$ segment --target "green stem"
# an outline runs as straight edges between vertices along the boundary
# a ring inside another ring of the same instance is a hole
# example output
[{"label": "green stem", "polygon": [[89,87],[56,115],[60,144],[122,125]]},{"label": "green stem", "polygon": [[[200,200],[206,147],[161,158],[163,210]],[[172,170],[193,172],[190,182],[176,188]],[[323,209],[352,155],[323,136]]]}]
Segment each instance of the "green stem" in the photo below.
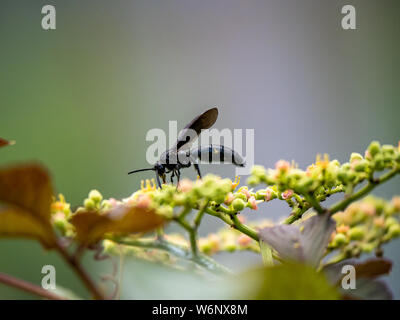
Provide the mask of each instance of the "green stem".
[{"label": "green stem", "polygon": [[236,215],[232,213],[231,215],[226,214],[222,212],[216,211],[210,208],[206,208],[206,213],[216,217],[220,219],[232,227],[247,235],[248,236],[258,242],[259,240],[258,234],[257,231],[246,225],[240,222]]},{"label": "green stem", "polygon": [[307,202],[320,214],[327,212],[325,211],[327,210],[323,208],[313,194],[309,194],[305,193],[304,196]]},{"label": "green stem", "polygon": [[339,211],[341,211],[345,209],[348,205],[357,200],[363,197],[373,190],[374,188],[383,183],[387,181],[393,177],[399,172],[399,168],[396,168],[376,179],[368,182],[369,183],[355,193],[340,201],[334,205],[328,210],[330,214],[333,214]]},{"label": "green stem", "polygon": [[144,248],[154,249],[166,251],[175,256],[182,259],[189,260],[198,265],[209,271],[219,274],[227,274],[232,272],[225,267],[209,257],[204,254],[200,253],[193,255],[191,251],[186,247],[181,245],[175,244],[171,242],[166,240],[152,239],[139,239],[125,238],[111,237],[107,239],[114,241],[119,244]]}]

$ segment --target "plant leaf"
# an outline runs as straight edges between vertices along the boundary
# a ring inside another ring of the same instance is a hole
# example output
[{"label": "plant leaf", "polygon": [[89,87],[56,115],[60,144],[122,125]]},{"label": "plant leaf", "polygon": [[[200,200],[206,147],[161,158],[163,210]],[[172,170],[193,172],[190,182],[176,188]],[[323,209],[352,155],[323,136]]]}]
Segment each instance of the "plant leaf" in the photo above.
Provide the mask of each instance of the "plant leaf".
[{"label": "plant leaf", "polygon": [[379,276],[386,275],[390,273],[392,267],[392,263],[390,260],[382,258],[372,258],[367,260],[362,263],[359,263],[355,265],[356,273],[358,277],[369,278],[374,278]]},{"label": "plant leaf", "polygon": [[24,237],[38,240],[47,248],[51,248],[54,244],[54,238],[52,234],[52,230],[47,227],[38,220],[29,212],[24,211],[17,208],[9,208],[0,209],[0,237]]},{"label": "plant leaf", "polygon": [[392,267],[392,263],[390,260],[383,258],[371,258],[364,261],[358,261],[355,259],[350,259],[344,260],[338,263],[324,267],[323,271],[325,272],[332,283],[339,283],[345,275],[341,273],[343,266],[347,265],[351,265],[355,267],[357,280],[359,278],[375,278],[380,276],[387,275],[390,273]]},{"label": "plant leaf", "polygon": [[303,248],[306,261],[310,262],[310,264],[317,267],[325,252],[326,248],[330,241],[332,232],[334,231],[336,226],[336,222],[327,214],[319,214],[309,218],[305,220],[303,224],[300,228],[301,238],[301,243]]},{"label": "plant leaf", "polygon": [[[381,299],[393,299],[393,294],[390,289],[384,281],[376,278],[386,275],[390,273],[393,264],[390,260],[383,258],[371,258],[363,262],[352,259],[344,260],[338,263],[332,265],[326,266],[323,270],[332,284],[337,285],[340,289],[342,294],[345,299],[366,299],[370,300]],[[345,275],[341,272],[344,265],[353,265],[356,271],[356,288],[345,290],[341,288],[341,281]]]},{"label": "plant leaf", "polygon": [[320,215],[316,215],[306,219],[297,225],[280,225],[264,228],[259,231],[260,238],[276,250],[284,260],[290,260],[294,261],[307,262],[316,268],[322,258],[330,239],[331,234],[335,227],[336,223],[326,214],[322,214]]},{"label": "plant leaf", "polygon": [[269,245],[264,242],[265,241],[260,240],[259,242],[263,263],[266,266],[273,266],[274,264],[272,250]]},{"label": "plant leaf", "polygon": [[10,145],[16,144],[15,143],[15,141],[9,141],[4,139],[0,137],[0,148],[3,147]]},{"label": "plant leaf", "polygon": [[121,205],[105,213],[101,213],[96,211],[86,211],[78,212],[72,216],[70,222],[75,226],[77,234],[76,238],[80,242],[85,244],[94,243],[102,239],[105,233],[126,234],[151,231],[165,223],[165,219],[153,210],[124,205]]},{"label": "plant leaf", "polygon": [[373,300],[393,300],[393,294],[389,287],[383,280],[377,279],[363,278],[359,278],[361,279],[357,279],[356,289],[348,290],[340,289],[344,299],[348,299],[354,300],[352,299]]},{"label": "plant leaf", "polygon": [[50,206],[52,199],[53,191],[50,178],[46,170],[38,165],[24,165],[0,170],[0,201],[5,205],[0,210],[0,236],[5,237],[26,237],[39,239],[45,247],[52,247],[55,242],[55,236],[50,221]]},{"label": "plant leaf", "polygon": [[316,300],[327,299],[331,300],[339,298],[339,293],[327,280],[324,274],[318,273],[313,267],[299,263],[285,263],[281,265],[249,271],[240,276],[241,281],[249,283],[253,288],[253,292],[247,292],[243,290],[246,299],[287,299],[291,300],[304,299],[318,299]]}]

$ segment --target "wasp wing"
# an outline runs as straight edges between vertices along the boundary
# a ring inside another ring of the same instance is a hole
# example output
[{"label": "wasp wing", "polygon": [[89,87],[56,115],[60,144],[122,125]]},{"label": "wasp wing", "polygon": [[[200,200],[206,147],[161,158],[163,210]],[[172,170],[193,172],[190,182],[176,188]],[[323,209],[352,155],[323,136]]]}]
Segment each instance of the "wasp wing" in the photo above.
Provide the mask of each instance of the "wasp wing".
[{"label": "wasp wing", "polygon": [[206,111],[192,120],[180,133],[176,143],[172,149],[177,151],[181,149],[185,149],[189,148],[192,144],[198,137],[200,134],[202,129],[207,129],[211,127],[216,121],[218,116],[218,110],[216,107]]}]

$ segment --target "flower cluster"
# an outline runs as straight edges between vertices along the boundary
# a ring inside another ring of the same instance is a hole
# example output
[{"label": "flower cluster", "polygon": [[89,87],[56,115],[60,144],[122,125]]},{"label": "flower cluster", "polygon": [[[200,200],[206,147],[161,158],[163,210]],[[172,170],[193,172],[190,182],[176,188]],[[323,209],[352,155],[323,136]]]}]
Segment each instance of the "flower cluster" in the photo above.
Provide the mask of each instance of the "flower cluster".
[{"label": "flower cluster", "polygon": [[154,208],[160,213],[172,219],[176,207],[181,207],[192,209],[200,209],[203,205],[207,204],[211,207],[223,207],[226,211],[237,212],[241,211],[246,208],[257,209],[257,202],[255,198],[256,194],[246,187],[241,187],[235,192],[240,180],[237,176],[233,182],[231,179],[223,179],[214,175],[207,175],[201,180],[199,179],[194,182],[184,178],[177,186],[166,184],[157,189],[153,180],[147,180],[146,183],[142,183],[142,188],[127,198],[122,200],[123,202],[136,205]]},{"label": "flower cluster", "polygon": [[[363,156],[358,153],[352,153],[348,162],[341,164],[336,160],[330,160],[328,155],[318,156],[315,162],[305,170],[300,170],[296,164],[281,160],[277,162],[274,169],[265,169],[261,166],[255,166],[248,181],[250,185],[264,183],[268,187],[257,190],[244,186],[239,187],[240,178],[226,179],[213,175],[208,175],[195,181],[184,179],[180,181],[179,185],[165,184],[158,189],[154,180],[142,181],[141,188],[128,197],[120,200],[112,198],[105,200],[99,191],[92,190],[81,206],[73,213],[62,195],[52,203],[52,222],[63,235],[74,238],[79,232],[77,225],[81,227],[81,240],[87,223],[92,223],[104,237],[93,236],[93,240],[104,239],[115,239],[128,230],[139,230],[135,224],[126,229],[125,223],[134,219],[141,220],[148,230],[154,230],[163,226],[154,216],[162,217],[162,221],[172,221],[177,223],[189,233],[187,238],[178,234],[165,234],[161,232],[163,241],[191,251],[194,257],[197,252],[210,255],[223,251],[249,250],[260,253],[258,230],[264,226],[271,226],[272,222],[245,224],[244,219],[240,213],[247,208],[257,210],[260,203],[278,199],[287,202],[292,209],[291,214],[283,223],[290,224],[300,219],[309,208],[319,213],[332,215],[338,224],[327,249],[339,253],[341,259],[357,256],[364,252],[380,251],[382,244],[400,235],[399,213],[400,209],[400,198],[396,197],[389,203],[379,199],[370,197],[356,203],[376,186],[400,172],[400,146],[381,145],[377,142],[372,142]],[[209,214],[222,220],[229,226],[202,238],[198,238],[197,229],[204,214]],[[159,249],[146,247],[141,249],[135,248],[132,252],[135,256],[153,260],[166,261],[166,257],[152,252]],[[120,225],[114,225],[113,211],[121,207],[140,209],[126,214],[132,214]],[[332,194],[345,191],[346,197],[333,207],[325,209],[319,204]],[[373,173],[387,169],[387,174],[376,177]],[[193,220],[189,221],[188,216],[191,211],[198,212]],[[158,237],[144,238],[147,247],[149,240],[159,241]],[[356,191],[356,186],[365,181],[367,186]],[[73,219],[82,213],[80,222]],[[153,212],[153,218],[147,215],[149,211]],[[138,247],[144,243],[136,241]],[[106,242],[110,248],[112,242]]]},{"label": "flower cluster", "polygon": [[336,249],[346,257],[357,257],[363,252],[368,253],[376,249],[379,255],[381,250],[381,245],[396,237],[400,236],[400,197],[396,196],[389,202],[379,198],[370,196],[361,201],[352,203],[346,210],[336,213],[333,217],[337,224],[336,230],[332,235],[332,240],[328,248],[332,250]]},{"label": "flower cluster", "polygon": [[364,156],[358,153],[352,153],[348,162],[342,164],[337,160],[330,160],[326,154],[322,157],[318,155],[315,163],[311,165],[305,170],[299,169],[296,164],[281,160],[277,162],[274,169],[266,169],[261,166],[254,166],[251,175],[248,180],[248,184],[253,185],[263,183],[270,186],[263,190],[259,190],[256,197],[257,200],[269,201],[276,198],[286,201],[292,207],[309,209],[308,208],[323,201],[332,194],[340,192],[351,194],[356,186],[364,181],[368,181],[372,183],[379,183],[379,179],[374,177],[374,173],[388,169],[395,173],[400,172],[400,142],[398,148],[391,145],[382,145],[375,141],[369,145]]}]

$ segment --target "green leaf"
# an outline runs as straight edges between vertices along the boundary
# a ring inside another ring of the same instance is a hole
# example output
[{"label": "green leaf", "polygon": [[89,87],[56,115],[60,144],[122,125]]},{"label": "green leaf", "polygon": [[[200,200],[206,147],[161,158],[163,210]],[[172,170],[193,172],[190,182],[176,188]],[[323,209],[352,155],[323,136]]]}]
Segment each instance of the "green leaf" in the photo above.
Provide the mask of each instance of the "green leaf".
[{"label": "green leaf", "polygon": [[246,272],[238,277],[241,281],[249,283],[254,288],[248,297],[249,292],[244,291],[245,296],[239,298],[252,299],[268,299],[276,300],[281,299],[290,300],[307,299],[327,300],[338,299],[339,295],[337,289],[332,286],[327,280],[324,274],[318,272],[310,266],[298,263],[286,263],[281,265],[266,268],[262,268]]}]

